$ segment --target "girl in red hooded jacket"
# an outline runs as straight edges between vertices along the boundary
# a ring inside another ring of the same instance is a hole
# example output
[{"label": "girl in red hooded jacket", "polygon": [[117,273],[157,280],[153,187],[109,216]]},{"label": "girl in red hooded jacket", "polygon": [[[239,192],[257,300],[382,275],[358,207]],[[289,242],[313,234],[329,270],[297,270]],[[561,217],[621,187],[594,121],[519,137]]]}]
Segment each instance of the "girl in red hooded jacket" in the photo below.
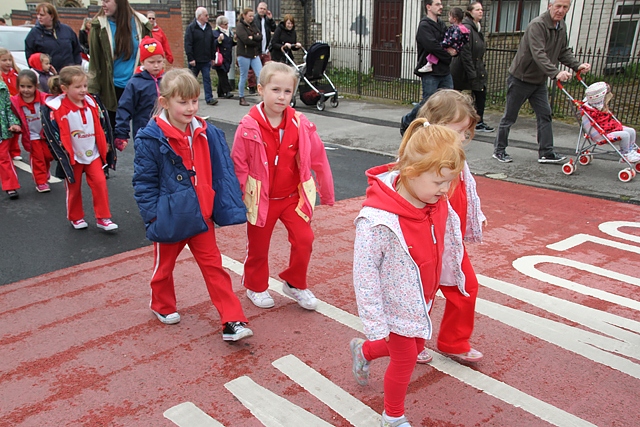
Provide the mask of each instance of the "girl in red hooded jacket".
[{"label": "girl in red hooded jacket", "polygon": [[[11,97],[12,109],[21,122],[21,129],[22,143],[26,151],[30,152],[30,163],[37,192],[50,192],[48,181],[50,174],[50,168],[53,158],[46,141],[43,137],[40,107],[46,100],[46,95],[37,89],[38,78],[32,70],[21,70],[18,76],[19,93]],[[18,139],[18,134],[13,137]]]},{"label": "girl in red hooded jacket", "polygon": [[291,245],[289,267],[279,274],[284,283],[282,292],[297,301],[300,306],[308,310],[316,310],[317,300],[307,286],[307,272],[312,250],[314,236],[310,223],[316,196],[316,186],[310,170],[315,172],[322,204],[334,205],[333,181],[324,146],[312,123],[290,107],[297,77],[294,69],[282,63],[270,62],[265,65],[260,74],[258,89],[264,101],[253,108],[241,121],[235,135],[232,151],[232,157],[247,209],[247,226],[248,246],[244,269],[243,283],[247,290],[247,295],[253,304],[261,308],[272,308],[275,303],[268,291],[269,270],[268,257],[270,241],[276,223],[279,219],[286,227]]},{"label": "girl in red hooded jacket", "polygon": [[[9,91],[10,96],[15,96],[18,92],[18,69],[15,63],[15,61],[10,51],[4,47],[0,47],[0,73]],[[22,160],[20,148],[16,138],[11,139],[11,144],[9,150],[11,157],[15,160]]]}]

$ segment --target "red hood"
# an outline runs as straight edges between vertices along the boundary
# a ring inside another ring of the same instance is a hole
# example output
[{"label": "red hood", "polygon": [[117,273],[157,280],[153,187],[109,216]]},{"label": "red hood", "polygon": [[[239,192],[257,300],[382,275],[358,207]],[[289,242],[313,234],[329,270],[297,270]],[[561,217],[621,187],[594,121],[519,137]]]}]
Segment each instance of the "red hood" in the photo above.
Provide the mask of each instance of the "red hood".
[{"label": "red hood", "polygon": [[[261,102],[250,109],[249,116],[256,120],[260,127],[270,132],[274,129],[264,114],[263,103]],[[287,107],[283,113],[283,118],[281,122],[277,128],[281,128],[284,129],[288,120],[291,120],[294,114],[293,108]]]},{"label": "red hood", "polygon": [[408,201],[398,194],[394,187],[398,176],[391,170],[395,164],[392,163],[374,167],[366,171],[369,186],[366,191],[366,198],[362,205],[384,210],[405,218],[416,221],[425,221],[430,215],[432,210],[436,208],[437,204],[427,204],[425,208],[421,209],[414,206]]}]

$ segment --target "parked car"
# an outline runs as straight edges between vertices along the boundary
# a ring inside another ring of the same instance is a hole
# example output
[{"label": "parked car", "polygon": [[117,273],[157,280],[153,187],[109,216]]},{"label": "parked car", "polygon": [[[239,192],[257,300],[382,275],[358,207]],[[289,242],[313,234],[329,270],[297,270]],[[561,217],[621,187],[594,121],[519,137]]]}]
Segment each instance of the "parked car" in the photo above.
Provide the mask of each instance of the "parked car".
[{"label": "parked car", "polygon": [[[30,68],[28,64],[28,58],[25,57],[25,40],[32,28],[32,26],[0,26],[0,47],[3,47],[9,50],[12,54],[19,69],[25,69]],[[88,62],[83,57],[82,62],[82,66],[85,71],[88,71]]]}]

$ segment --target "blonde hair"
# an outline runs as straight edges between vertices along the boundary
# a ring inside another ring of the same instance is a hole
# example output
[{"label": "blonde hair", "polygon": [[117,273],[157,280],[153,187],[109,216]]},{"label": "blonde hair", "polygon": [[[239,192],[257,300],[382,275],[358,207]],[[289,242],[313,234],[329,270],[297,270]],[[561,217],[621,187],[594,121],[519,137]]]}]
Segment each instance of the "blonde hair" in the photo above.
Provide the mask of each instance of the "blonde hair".
[{"label": "blonde hair", "polygon": [[425,172],[434,172],[441,176],[442,168],[448,168],[455,174],[460,173],[464,166],[466,158],[458,133],[441,125],[431,125],[425,118],[417,118],[410,125],[404,135],[398,153],[398,160],[393,169],[400,172],[400,182],[405,185],[406,179],[416,177]]},{"label": "blonde hair", "polygon": [[15,62],[15,59],[9,50],[3,47],[0,47],[0,57],[5,55],[8,54],[11,56],[12,66],[12,67],[18,74],[20,71]]},{"label": "blonde hair", "polygon": [[275,61],[270,61],[264,65],[260,73],[259,80],[259,84],[263,87],[267,85],[271,80],[275,74],[282,73],[291,77],[295,85],[298,78],[296,71],[291,67],[286,64]]},{"label": "blonde hair", "polygon": [[468,118],[469,120],[469,126],[468,130],[470,135],[469,139],[473,138],[475,131],[475,127],[479,121],[479,117],[477,114],[471,97],[461,92],[451,89],[442,89],[435,92],[419,110],[417,117],[427,119],[431,124],[444,125],[461,122]]},{"label": "blonde hair", "polygon": [[[58,85],[62,85],[69,86],[73,84],[73,80],[77,77],[81,77],[88,78],[88,74],[83,70],[81,66],[67,66],[61,69],[57,76],[51,77],[49,81],[55,80]],[[52,83],[49,83],[49,87],[52,88]]]},{"label": "blonde hair", "polygon": [[[174,68],[164,74],[159,86],[159,96],[165,99],[170,99],[174,97],[180,97],[186,100],[198,98],[200,94],[200,86],[198,82],[191,71],[183,68]],[[153,112],[153,116],[157,116],[161,113],[163,109],[159,102],[157,102]]]}]

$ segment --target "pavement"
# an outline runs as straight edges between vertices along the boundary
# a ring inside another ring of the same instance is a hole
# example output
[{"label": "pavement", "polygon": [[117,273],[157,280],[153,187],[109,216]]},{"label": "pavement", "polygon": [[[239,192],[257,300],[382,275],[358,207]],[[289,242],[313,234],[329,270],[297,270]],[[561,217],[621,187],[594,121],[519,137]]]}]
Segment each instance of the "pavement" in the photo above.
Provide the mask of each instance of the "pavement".
[{"label": "pavement", "polygon": [[[618,162],[619,158],[611,154],[605,154],[586,166],[579,165],[575,173],[569,176],[564,174],[560,165],[537,163],[536,117],[521,115],[511,130],[508,152],[514,159],[513,163],[501,163],[491,157],[496,133],[478,133],[467,147],[468,162],[473,173],[490,178],[618,201],[640,204],[640,177],[623,184],[616,175],[624,166]],[[326,144],[394,156],[401,140],[399,126],[401,117],[410,110],[411,106],[355,99],[341,98],[337,107],[333,108],[327,103],[325,111],[318,111],[315,106],[306,106],[298,99],[296,109],[306,115],[316,124],[320,135]],[[216,106],[209,106],[202,102],[199,115],[206,116],[214,123],[220,121],[236,125],[250,107],[241,107],[236,97],[229,100],[221,99]],[[571,124],[554,120],[553,126],[555,151],[568,157],[575,155],[579,132],[579,122]],[[485,112],[485,122],[496,129],[503,111],[490,111]],[[257,95],[245,97],[252,106],[261,100]],[[232,141],[232,135],[227,135],[227,140]]]}]

